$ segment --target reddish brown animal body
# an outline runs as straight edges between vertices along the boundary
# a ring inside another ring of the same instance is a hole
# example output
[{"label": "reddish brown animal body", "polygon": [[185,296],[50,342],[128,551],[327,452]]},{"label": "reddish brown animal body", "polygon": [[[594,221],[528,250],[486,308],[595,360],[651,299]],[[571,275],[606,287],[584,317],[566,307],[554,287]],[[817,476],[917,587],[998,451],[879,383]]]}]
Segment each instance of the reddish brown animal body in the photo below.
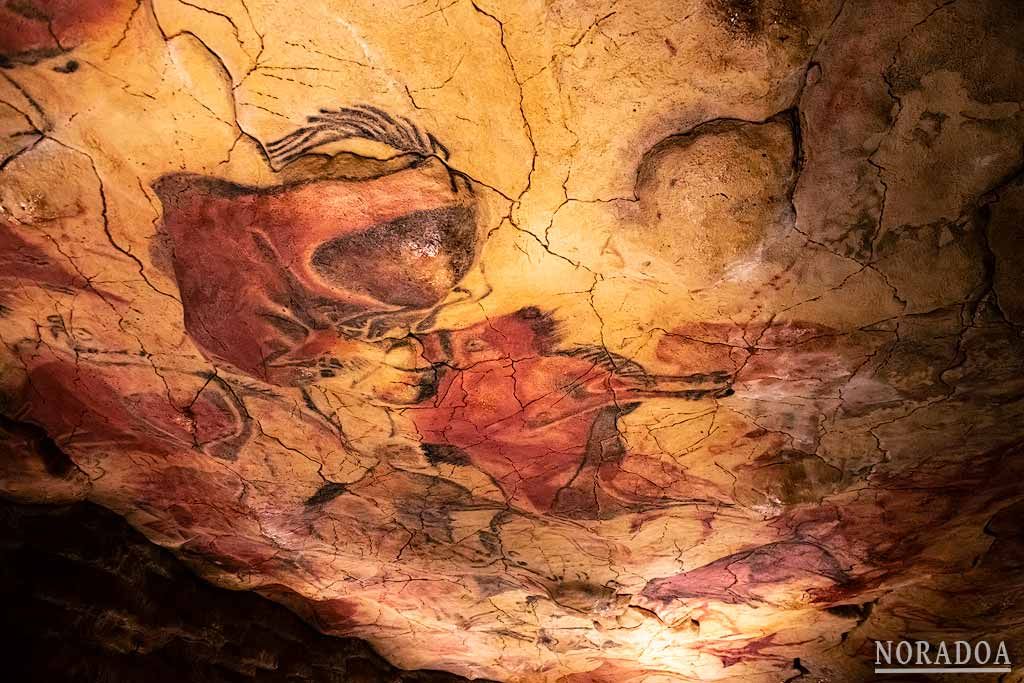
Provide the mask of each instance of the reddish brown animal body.
[{"label": "reddish brown animal body", "polygon": [[295,385],[314,380],[342,355],[348,337],[363,336],[370,319],[381,314],[430,308],[446,295],[471,266],[476,236],[473,206],[465,201],[467,192],[457,192],[444,167],[437,163],[414,166],[382,177],[360,180],[322,180],[258,188],[191,174],[166,175],[155,187],[164,205],[164,228],[171,243],[171,259],[184,306],[186,330],[210,358],[231,364],[246,373],[275,385]]},{"label": "reddish brown animal body", "polygon": [[683,376],[650,376],[634,363],[600,349],[588,348],[560,352],[555,349],[553,323],[533,307],[464,330],[439,332],[425,339],[425,355],[438,367],[439,378],[436,396],[410,412],[430,458],[472,464],[492,477],[513,505],[541,513],[550,511],[571,516],[606,516],[626,506],[672,497],[672,484],[688,483],[693,491],[701,487],[678,469],[660,463],[653,475],[656,480],[659,472],[667,478],[664,482],[634,477],[619,467],[625,453],[615,421],[646,398],[712,399],[730,394],[726,375],[718,373]]}]

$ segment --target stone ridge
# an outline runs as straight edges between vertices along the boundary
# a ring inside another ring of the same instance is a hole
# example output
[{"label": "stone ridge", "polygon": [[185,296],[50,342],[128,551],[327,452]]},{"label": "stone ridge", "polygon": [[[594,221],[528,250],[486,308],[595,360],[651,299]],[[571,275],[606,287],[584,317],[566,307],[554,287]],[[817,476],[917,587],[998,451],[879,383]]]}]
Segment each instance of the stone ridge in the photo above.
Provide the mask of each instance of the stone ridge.
[{"label": "stone ridge", "polygon": [[443,672],[403,671],[393,667],[359,639],[324,635],[282,606],[250,592],[228,591],[203,581],[171,552],[154,545],[117,515],[89,502],[60,506],[22,504],[0,499],[0,598],[4,605],[0,626],[5,634],[0,643],[5,679],[13,681],[103,681],[107,683],[152,683],[270,681],[370,683],[457,683],[465,678]]}]

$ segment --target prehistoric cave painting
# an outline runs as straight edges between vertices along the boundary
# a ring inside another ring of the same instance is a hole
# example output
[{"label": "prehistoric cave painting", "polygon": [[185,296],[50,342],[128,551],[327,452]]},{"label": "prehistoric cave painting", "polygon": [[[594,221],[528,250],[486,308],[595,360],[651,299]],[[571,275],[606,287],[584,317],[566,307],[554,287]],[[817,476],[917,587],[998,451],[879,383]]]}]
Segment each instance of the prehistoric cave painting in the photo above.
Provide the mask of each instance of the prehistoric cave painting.
[{"label": "prehistoric cave painting", "polygon": [[476,252],[477,227],[474,197],[468,180],[445,164],[446,148],[411,122],[367,105],[324,112],[309,119],[310,124],[269,145],[269,162],[286,166],[316,156],[315,148],[349,138],[362,138],[394,149],[393,165],[358,178],[317,167],[317,176],[306,174],[272,186],[256,187],[189,173],[166,174],[153,185],[165,208],[163,218],[173,270],[181,291],[186,330],[207,355],[271,384],[296,386],[335,376],[350,362],[359,364],[356,354],[363,341],[380,338],[404,315],[422,318],[451,291],[471,266]]},{"label": "prehistoric cave painting", "polygon": [[[396,316],[427,316],[469,270],[476,252],[477,229],[472,185],[466,177],[446,165],[447,149],[430,133],[374,107],[364,105],[311,115],[308,124],[267,146],[269,163],[281,169],[308,159],[329,144],[356,137],[392,148],[403,165],[361,178],[318,176],[262,187],[243,186],[220,179],[180,173],[163,176],[154,186],[164,206],[164,227],[184,309],[186,329],[207,356],[268,383],[287,386],[338,385],[332,380],[364,362],[360,348],[389,331]],[[668,376],[651,375],[634,362],[597,347],[560,348],[555,322],[538,308],[530,307],[466,329],[435,331],[420,337],[426,363],[404,401],[388,395],[390,403],[408,403],[429,462],[454,461],[475,466],[492,478],[511,504],[530,511],[584,517],[605,517],[667,501],[704,502],[715,496],[700,481],[669,465],[660,466],[661,476],[638,476],[620,468],[625,452],[616,421],[648,397],[711,401],[731,394],[729,373],[720,370]]]},{"label": "prehistoric cave painting", "polygon": [[[271,162],[277,166],[282,166],[324,145],[354,138],[377,141],[393,149],[400,155],[410,155],[420,160],[435,156],[447,162],[450,152],[432,133],[424,131],[406,117],[395,117],[377,107],[364,104],[336,110],[321,109],[319,114],[308,117],[308,124],[269,144],[267,148]],[[453,178],[457,172],[450,168]]]},{"label": "prehistoric cave painting", "polygon": [[[215,376],[209,377],[193,400],[181,409],[168,402],[165,394],[135,390],[148,385],[152,367],[141,358],[93,357],[76,363],[57,355],[46,361],[46,354],[40,354],[33,359],[20,409],[13,418],[43,426],[48,434],[65,448],[102,449],[125,445],[141,452],[170,455],[192,448],[219,459],[233,460],[252,435],[252,425],[243,405],[230,386]],[[47,399],[57,395],[62,397],[60,402]]]},{"label": "prehistoric cave painting", "polygon": [[578,347],[560,351],[557,324],[537,308],[532,307],[461,330],[445,330],[424,337],[424,354],[437,371],[436,396],[409,410],[431,461],[474,465],[491,476],[512,504],[539,513],[551,512],[572,517],[609,517],[632,508],[677,502],[707,502],[708,486],[667,463],[655,475],[635,476],[621,467],[625,454],[617,423],[619,417],[635,409],[641,400],[655,398],[712,401],[732,394],[729,374],[722,371],[674,376],[651,375],[636,363],[598,347]]},{"label": "prehistoric cave painting", "polygon": [[3,258],[5,266],[0,275],[0,312],[8,311],[13,302],[13,294],[16,290],[19,282],[29,281],[56,292],[72,292],[81,287],[85,282],[81,275],[72,272],[66,267],[53,263],[47,256],[45,251],[37,245],[28,242],[16,232],[10,223],[0,223],[0,254]]},{"label": "prehistoric cave painting", "polygon": [[88,0],[0,0],[2,130],[7,132],[0,190],[0,490],[31,500],[87,498],[116,511],[213,581],[280,600],[327,632],[359,634],[399,666],[441,668],[478,678],[522,682],[867,680],[860,656],[872,639],[990,632],[1022,644],[1019,542],[1022,400],[1019,267],[1021,70],[991,68],[1020,56],[1020,17],[1013,0],[681,2],[307,2],[300,12],[281,0],[120,0],[79,38],[65,27]]},{"label": "prehistoric cave painting", "polygon": [[728,604],[779,603],[790,601],[805,593],[821,592],[848,581],[848,572],[827,548],[813,543],[794,541],[787,541],[769,544],[722,558],[710,564],[670,577],[650,581],[642,592],[643,598],[664,604],[676,601],[710,600]]},{"label": "prehistoric cave painting", "polygon": [[[8,68],[18,64],[32,64],[44,59],[64,54],[84,42],[121,26],[137,4],[131,0],[3,0],[0,4],[0,68]],[[71,72],[78,68],[77,62],[72,60],[53,68],[58,71]]]},{"label": "prehistoric cave painting", "polygon": [[15,386],[9,382],[16,374],[4,367],[5,412],[14,425],[25,424],[42,427],[50,443],[66,449],[101,450],[128,446],[141,452],[168,456],[190,448],[222,460],[233,460],[252,435],[252,422],[236,391],[217,375],[195,370],[163,371],[183,378],[197,387],[194,395],[180,406],[169,400],[166,380],[154,385],[154,366],[146,353],[110,347],[89,328],[96,312],[127,304],[123,298],[95,287],[89,279],[51,259],[39,245],[25,240],[8,224],[0,224],[0,256],[7,267],[0,277],[0,317],[12,314],[25,304],[26,284],[37,286],[48,296],[71,296],[76,303],[78,319],[73,308],[67,316],[54,312],[38,323],[35,338],[24,338],[10,346],[20,360],[19,374],[24,380]]}]

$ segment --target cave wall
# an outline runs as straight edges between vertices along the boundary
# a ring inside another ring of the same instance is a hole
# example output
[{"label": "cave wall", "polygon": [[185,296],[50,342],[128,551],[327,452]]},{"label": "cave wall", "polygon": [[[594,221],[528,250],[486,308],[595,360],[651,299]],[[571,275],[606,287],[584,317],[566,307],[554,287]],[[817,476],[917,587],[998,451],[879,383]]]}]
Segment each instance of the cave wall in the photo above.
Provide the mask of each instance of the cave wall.
[{"label": "cave wall", "polygon": [[0,591],[4,606],[0,622],[5,679],[16,681],[168,682],[305,681],[348,683],[445,683],[466,680],[444,672],[406,672],[395,669],[359,639],[326,636],[286,608],[248,591],[235,592],[215,587],[197,577],[183,560],[151,543],[117,515],[91,503],[64,505],[31,505],[2,501],[0,505]]},{"label": "cave wall", "polygon": [[[1024,154],[1024,13],[1018,0],[447,0],[364,2],[353,0],[2,0],[0,17],[0,492],[22,503],[90,502],[114,513],[214,585],[279,601],[325,635],[362,638],[395,666],[512,682],[871,680],[876,640],[1000,639],[1021,659],[1020,555],[1024,425],[1024,242],[1021,238]],[[1015,671],[979,680],[1020,681]]]}]

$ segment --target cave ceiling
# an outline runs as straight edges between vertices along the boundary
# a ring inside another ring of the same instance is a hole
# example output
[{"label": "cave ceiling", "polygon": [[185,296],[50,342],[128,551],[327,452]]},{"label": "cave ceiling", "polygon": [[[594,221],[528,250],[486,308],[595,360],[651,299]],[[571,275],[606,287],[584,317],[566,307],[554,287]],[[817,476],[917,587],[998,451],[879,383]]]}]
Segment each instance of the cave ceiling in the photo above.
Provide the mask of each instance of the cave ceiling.
[{"label": "cave ceiling", "polygon": [[390,0],[2,0],[0,12],[0,493],[26,503],[90,501],[116,513],[211,583],[280,601],[325,634],[362,638],[394,665],[504,682],[869,681],[876,640],[1000,639],[1024,659],[1024,370],[1024,174],[1024,9],[1015,0]]}]

